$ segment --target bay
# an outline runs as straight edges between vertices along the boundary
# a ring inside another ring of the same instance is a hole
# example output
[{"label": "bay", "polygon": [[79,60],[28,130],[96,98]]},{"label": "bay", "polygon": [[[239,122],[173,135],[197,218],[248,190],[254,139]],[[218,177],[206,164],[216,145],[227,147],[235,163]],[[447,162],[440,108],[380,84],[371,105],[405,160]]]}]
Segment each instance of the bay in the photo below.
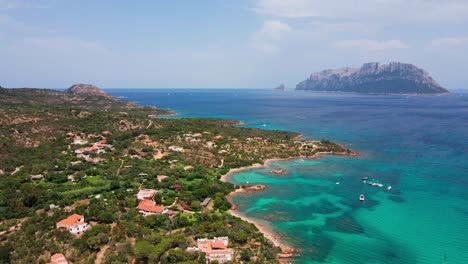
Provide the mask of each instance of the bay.
[{"label": "bay", "polygon": [[[231,119],[244,121],[247,127],[289,130],[304,134],[305,138],[328,139],[341,143],[352,149],[360,152],[363,156],[357,158],[349,157],[323,156],[315,160],[297,160],[273,162],[270,166],[285,168],[291,173],[284,175],[270,175],[271,167],[237,173],[230,178],[237,185],[247,182],[267,185],[267,190],[247,196],[236,196],[233,201],[240,206],[238,210],[249,217],[266,221],[285,242],[302,250],[295,263],[435,263],[468,263],[468,94],[463,92],[439,96],[390,96],[262,90],[257,89],[106,89],[112,95],[121,96],[144,105],[152,105],[177,111],[179,117],[210,117]],[[363,177],[385,185],[381,188],[362,183]],[[361,203],[357,197],[363,193],[367,200]]]}]

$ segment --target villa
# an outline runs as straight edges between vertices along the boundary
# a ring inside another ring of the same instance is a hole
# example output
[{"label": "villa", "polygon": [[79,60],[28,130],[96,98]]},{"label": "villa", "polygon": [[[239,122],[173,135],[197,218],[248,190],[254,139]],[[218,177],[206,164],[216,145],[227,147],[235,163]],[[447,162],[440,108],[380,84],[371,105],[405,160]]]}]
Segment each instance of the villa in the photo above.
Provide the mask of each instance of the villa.
[{"label": "villa", "polygon": [[206,259],[207,263],[209,263],[216,260],[220,263],[224,263],[233,260],[234,256],[234,250],[227,247],[229,241],[228,237],[215,237],[212,239],[207,239],[205,238],[197,240],[197,246],[193,247],[187,248],[187,251],[192,252],[198,252],[200,251],[206,253]]},{"label": "villa", "polygon": [[88,144],[88,141],[84,140],[81,139],[81,138],[77,138],[70,144],[79,145],[83,145]]},{"label": "villa", "polygon": [[183,148],[178,146],[169,146],[168,149],[172,151],[179,152],[183,151]]},{"label": "villa", "polygon": [[141,200],[138,205],[137,210],[138,208],[139,213],[146,217],[146,216],[150,215],[165,214],[171,217],[174,213],[174,211],[168,209],[162,206],[155,205],[155,203],[151,200]]},{"label": "villa", "polygon": [[47,263],[50,264],[68,264],[68,262],[63,254],[59,253],[52,255],[51,258],[51,262]]},{"label": "villa", "polygon": [[138,192],[137,197],[138,201],[146,200],[150,200],[153,199],[153,198],[157,192],[156,190],[152,189],[143,189]]},{"label": "villa", "polygon": [[87,223],[84,220],[84,216],[78,214],[74,214],[56,223],[56,224],[57,229],[63,228],[65,229],[74,235],[79,235],[90,228],[91,226]]}]

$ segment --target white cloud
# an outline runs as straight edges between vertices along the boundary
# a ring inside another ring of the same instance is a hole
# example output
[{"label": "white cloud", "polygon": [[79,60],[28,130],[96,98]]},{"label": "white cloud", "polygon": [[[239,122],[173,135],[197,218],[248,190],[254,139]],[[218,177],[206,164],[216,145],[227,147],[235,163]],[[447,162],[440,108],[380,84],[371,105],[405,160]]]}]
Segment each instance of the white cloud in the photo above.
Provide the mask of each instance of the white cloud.
[{"label": "white cloud", "polygon": [[468,1],[464,0],[447,0],[443,1],[437,0],[358,0],[354,1],[344,0],[330,0],[326,1],[316,0],[258,0],[253,9],[259,13],[278,17],[291,18],[298,18],[313,17],[331,19],[344,19],[361,20],[376,19],[380,20],[384,19],[396,23],[403,21],[445,21],[468,20]]},{"label": "white cloud", "polygon": [[450,47],[455,47],[468,46],[468,37],[464,36],[462,37],[453,37],[441,38],[435,39],[431,41],[431,47],[443,48]]},{"label": "white cloud", "polygon": [[332,45],[337,48],[348,49],[356,49],[363,50],[378,51],[398,49],[405,49],[409,46],[400,40],[379,41],[375,40],[363,39],[359,39],[357,40],[343,40],[335,42]]},{"label": "white cloud", "polygon": [[292,30],[290,26],[287,24],[278,20],[266,20],[258,33],[261,37],[263,37],[271,39],[281,39],[282,36],[286,33]]},{"label": "white cloud", "polygon": [[29,8],[33,7],[33,5],[31,2],[20,0],[0,0],[0,10],[12,9]]},{"label": "white cloud", "polygon": [[254,48],[262,52],[271,54],[276,53],[280,50],[279,42],[287,33],[292,31],[292,28],[287,24],[281,21],[277,20],[266,20],[258,31],[254,33],[251,40],[250,45]]}]

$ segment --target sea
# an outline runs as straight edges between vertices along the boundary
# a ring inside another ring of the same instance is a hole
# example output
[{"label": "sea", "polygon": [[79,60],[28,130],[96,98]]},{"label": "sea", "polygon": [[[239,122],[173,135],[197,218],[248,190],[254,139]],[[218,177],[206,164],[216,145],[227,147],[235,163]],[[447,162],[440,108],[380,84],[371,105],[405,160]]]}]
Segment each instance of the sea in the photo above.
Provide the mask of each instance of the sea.
[{"label": "sea", "polygon": [[[233,197],[240,213],[266,224],[286,243],[301,250],[293,263],[369,264],[388,263],[415,264],[468,263],[468,91],[436,96],[376,95],[295,91],[275,91],[267,89],[130,89],[106,89],[109,93],[143,105],[151,105],[176,111],[178,117],[208,117],[241,120],[248,127],[265,129],[294,131],[303,134],[305,139],[327,139],[340,143],[353,150],[360,152],[361,157],[323,156],[313,160],[299,159],[272,162],[270,167],[240,172],[231,177],[230,181],[236,184],[264,184],[268,189],[249,195],[240,195]],[[273,175],[269,172],[274,168],[283,168],[290,172],[285,175]],[[361,194],[365,195],[365,201],[358,201]],[[371,182],[382,185],[372,186]]]}]

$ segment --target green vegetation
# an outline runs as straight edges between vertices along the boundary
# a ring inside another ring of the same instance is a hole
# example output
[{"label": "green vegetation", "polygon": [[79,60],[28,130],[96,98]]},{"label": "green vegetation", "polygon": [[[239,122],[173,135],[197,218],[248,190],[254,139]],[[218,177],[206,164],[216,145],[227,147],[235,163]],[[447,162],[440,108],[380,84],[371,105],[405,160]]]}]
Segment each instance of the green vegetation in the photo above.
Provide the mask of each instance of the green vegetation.
[{"label": "green vegetation", "polygon": [[[72,263],[93,263],[99,252],[103,254],[103,263],[129,263],[136,259],[149,262],[174,263],[205,263],[204,253],[189,253],[184,249],[194,245],[197,238],[229,236],[230,246],[236,250],[235,263],[275,263],[278,249],[265,239],[255,226],[225,212],[232,206],[225,197],[236,188],[232,184],[219,181],[220,177],[231,169],[263,162],[267,159],[300,156],[311,156],[319,152],[346,152],[342,147],[329,141],[295,141],[296,133],[279,131],[268,131],[235,127],[236,122],[216,119],[161,119],[153,116],[169,112],[149,107],[141,107],[106,98],[76,96],[48,90],[16,90],[0,89],[0,234],[0,263],[30,263],[47,262],[51,254],[63,252]],[[174,216],[158,215],[143,217],[137,212],[136,192],[146,188],[158,190],[154,198],[156,204],[167,206],[174,212]],[[55,224],[73,213],[83,214],[93,227],[78,238],[65,231],[56,229]],[[208,197],[212,198],[210,205],[202,209],[201,202]],[[99,152],[91,146],[103,146]],[[79,144],[72,144],[77,139],[84,141]],[[254,242],[261,243],[260,247],[253,246]]]}]

